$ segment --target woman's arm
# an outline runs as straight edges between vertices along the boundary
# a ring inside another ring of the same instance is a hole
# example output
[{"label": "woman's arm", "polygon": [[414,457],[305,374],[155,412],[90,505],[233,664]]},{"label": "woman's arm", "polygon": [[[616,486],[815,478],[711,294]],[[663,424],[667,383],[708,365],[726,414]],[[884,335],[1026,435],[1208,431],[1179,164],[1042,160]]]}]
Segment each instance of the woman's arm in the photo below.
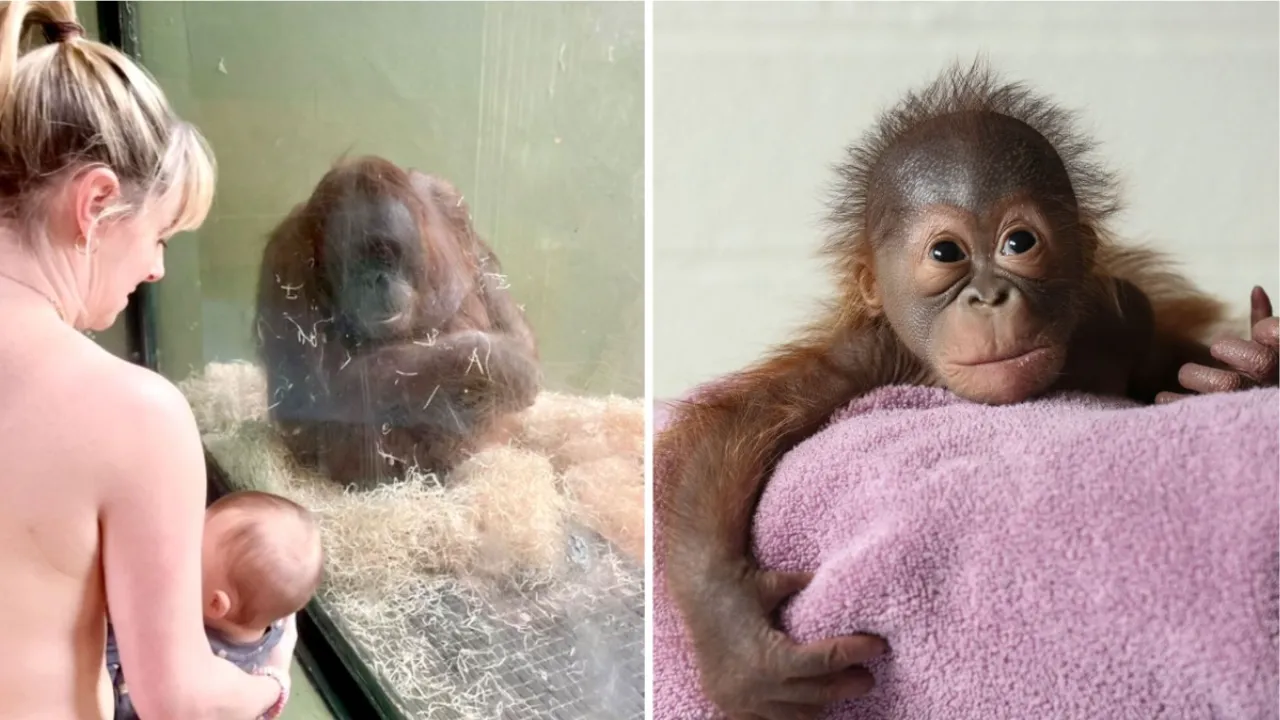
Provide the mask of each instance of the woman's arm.
[{"label": "woman's arm", "polygon": [[206,487],[203,451],[193,415],[182,393],[158,375],[138,368],[114,395],[114,415],[124,420],[105,435],[117,441],[110,447],[86,449],[109,458],[99,516],[107,600],[123,666],[127,672],[132,700],[140,716],[192,720],[251,720],[266,711],[280,695],[280,687],[274,678],[250,675],[212,653],[203,628],[201,555]]}]

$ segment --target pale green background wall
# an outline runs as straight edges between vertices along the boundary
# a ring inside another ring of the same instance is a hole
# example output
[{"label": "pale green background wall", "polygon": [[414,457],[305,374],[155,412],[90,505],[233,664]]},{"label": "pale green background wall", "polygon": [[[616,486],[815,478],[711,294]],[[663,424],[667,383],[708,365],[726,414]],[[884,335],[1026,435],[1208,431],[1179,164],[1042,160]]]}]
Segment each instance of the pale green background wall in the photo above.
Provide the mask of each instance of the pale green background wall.
[{"label": "pale green background wall", "polygon": [[160,360],[164,373],[178,379],[209,361],[252,357],[251,318],[260,254],[269,231],[295,203],[301,202],[339,155],[371,153],[448,177],[464,192],[478,228],[501,256],[517,300],[525,305],[540,342],[548,385],[554,389],[643,395],[643,41],[643,6],[638,3],[485,3],[281,2],[191,3],[139,3],[143,63],[156,76],[178,109],[207,134],[221,166],[214,212],[201,232],[175,240],[168,254],[168,276],[157,288]]},{"label": "pale green background wall", "polygon": [[665,397],[750,362],[810,316],[829,286],[825,269],[814,259],[822,230],[823,200],[844,146],[869,127],[877,112],[905,89],[927,81],[951,60],[987,50],[994,65],[1013,77],[1028,80],[1084,113],[1085,128],[1097,134],[1111,163],[1123,173],[1129,206],[1119,229],[1163,242],[1203,286],[1246,312],[1250,286],[1261,283],[1280,303],[1280,127],[1278,25],[1276,3],[905,3],[658,3],[654,6],[654,393]]}]

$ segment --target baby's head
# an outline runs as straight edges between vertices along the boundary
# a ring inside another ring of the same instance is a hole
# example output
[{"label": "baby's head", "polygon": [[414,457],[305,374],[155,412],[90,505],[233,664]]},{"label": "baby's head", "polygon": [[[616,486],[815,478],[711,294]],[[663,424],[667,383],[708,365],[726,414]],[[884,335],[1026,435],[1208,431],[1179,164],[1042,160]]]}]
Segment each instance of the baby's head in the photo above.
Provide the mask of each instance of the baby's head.
[{"label": "baby's head", "polygon": [[264,492],[244,491],[224,495],[206,510],[203,544],[203,576],[204,614],[206,625],[232,635],[259,633],[275,621],[301,610],[316,591],[323,575],[323,555],[318,527],[309,511],[291,500]]}]

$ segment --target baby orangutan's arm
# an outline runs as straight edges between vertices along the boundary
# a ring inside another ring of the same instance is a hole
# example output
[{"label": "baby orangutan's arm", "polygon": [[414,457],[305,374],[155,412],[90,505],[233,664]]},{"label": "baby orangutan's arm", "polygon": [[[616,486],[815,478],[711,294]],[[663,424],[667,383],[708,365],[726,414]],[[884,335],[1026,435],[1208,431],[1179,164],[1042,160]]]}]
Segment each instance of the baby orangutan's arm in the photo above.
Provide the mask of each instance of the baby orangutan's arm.
[{"label": "baby orangutan's arm", "polygon": [[811,574],[767,571],[756,567],[750,559],[749,530],[760,491],[780,456],[819,428],[834,411],[858,393],[882,384],[893,370],[878,361],[893,354],[881,351],[879,339],[873,332],[859,332],[840,340],[822,338],[788,345],[769,360],[681,407],[658,440],[656,451],[672,469],[672,491],[665,511],[666,572],[671,593],[694,641],[703,690],[716,705],[733,717],[785,717],[789,707],[820,707],[831,702],[867,693],[874,682],[863,664],[886,651],[884,640],[866,635],[831,638],[800,645],[775,628],[770,620],[778,605],[808,584]]}]

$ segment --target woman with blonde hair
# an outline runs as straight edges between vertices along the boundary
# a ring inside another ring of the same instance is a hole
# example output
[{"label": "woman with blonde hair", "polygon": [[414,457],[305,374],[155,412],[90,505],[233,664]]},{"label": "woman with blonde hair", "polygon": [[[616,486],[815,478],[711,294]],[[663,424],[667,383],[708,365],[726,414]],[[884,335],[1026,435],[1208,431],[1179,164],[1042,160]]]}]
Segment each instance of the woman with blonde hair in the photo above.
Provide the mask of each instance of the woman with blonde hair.
[{"label": "woman with blonde hair", "polygon": [[144,718],[175,719],[275,717],[289,694],[286,667],[249,675],[212,653],[202,625],[201,550],[205,493],[203,452],[191,409],[177,389],[160,375],[109,355],[79,331],[110,327],[138,284],[162,278],[164,249],[171,235],[200,226],[212,204],[214,161],[198,131],[178,118],[150,76],[118,51],[84,37],[71,2],[18,2],[0,4],[0,336],[0,477],[0,636],[6,649],[0,662],[0,718],[109,719],[113,700],[103,657],[108,606],[135,708]]}]

